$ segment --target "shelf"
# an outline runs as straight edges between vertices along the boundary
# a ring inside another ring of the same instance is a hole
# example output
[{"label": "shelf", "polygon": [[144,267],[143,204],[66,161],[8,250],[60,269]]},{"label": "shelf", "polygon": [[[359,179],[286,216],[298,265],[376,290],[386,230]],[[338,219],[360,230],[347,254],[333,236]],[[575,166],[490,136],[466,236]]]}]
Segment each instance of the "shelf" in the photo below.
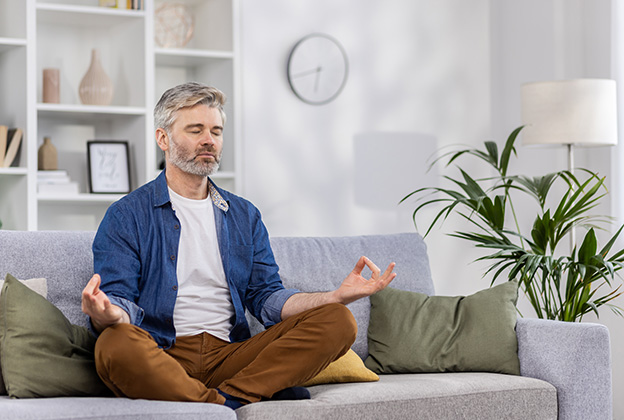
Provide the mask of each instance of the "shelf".
[{"label": "shelf", "polygon": [[233,52],[225,51],[186,49],[178,49],[156,48],[155,51],[155,57],[156,65],[162,66],[183,67],[202,65],[212,60],[232,60],[234,56]]},{"label": "shelf", "polygon": [[0,175],[25,175],[27,174],[27,170],[26,168],[18,167],[11,167],[7,168],[0,168]]},{"label": "shelf", "polygon": [[100,203],[109,204],[118,200],[124,196],[124,194],[93,194],[81,193],[83,194],[60,196],[54,195],[38,195],[36,199],[40,202],[55,203],[64,204],[79,203],[83,204],[87,203],[100,204]]},{"label": "shelf", "polygon": [[140,10],[115,9],[103,7],[70,5],[63,4],[39,3],[37,6],[37,19],[39,23],[51,23],[55,25],[63,25],[80,26],[108,28],[112,25],[131,20],[143,19],[146,11]]},{"label": "shelf", "polygon": [[26,39],[16,38],[4,38],[0,37],[0,53],[2,53],[11,49],[17,48],[19,47],[23,47],[27,45],[27,43]]},{"label": "shelf", "polygon": [[[196,22],[192,39],[183,48],[159,48],[155,45],[154,32],[163,29],[156,26],[156,7],[171,0],[145,0],[145,10],[98,7],[98,0],[0,0],[0,16],[5,17],[0,34],[0,113],[10,125],[23,127],[27,133],[22,141],[21,167],[0,168],[0,218],[13,220],[4,227],[20,230],[55,229],[96,230],[109,206],[126,194],[88,194],[86,142],[90,139],[124,140],[128,142],[132,187],[138,187],[152,180],[162,155],[155,144],[152,109],[162,92],[181,83],[197,80],[210,82],[226,91],[233,100],[227,103],[228,115],[239,123],[238,99],[232,98],[238,86],[237,73],[238,44],[234,42],[238,18],[238,0],[174,0],[188,7]],[[59,165],[80,185],[78,190],[63,190],[63,194],[52,194],[45,190],[39,192],[37,170],[38,152],[42,139],[49,136],[58,150]],[[83,105],[80,100],[78,84],[88,69],[90,53],[94,49],[100,50],[103,68],[113,81],[116,93],[111,106]],[[222,169],[212,177],[221,186],[234,192],[240,187],[238,161],[234,156],[239,149],[238,130],[232,130],[227,137],[235,145],[225,153]],[[45,68],[60,68],[60,103],[43,103],[43,72]]]},{"label": "shelf", "polygon": [[37,110],[40,117],[61,117],[70,118],[81,121],[97,118],[109,119],[112,116],[128,116],[133,117],[146,115],[146,109],[142,107],[105,106],[91,105],[73,105],[57,104],[37,103]]}]

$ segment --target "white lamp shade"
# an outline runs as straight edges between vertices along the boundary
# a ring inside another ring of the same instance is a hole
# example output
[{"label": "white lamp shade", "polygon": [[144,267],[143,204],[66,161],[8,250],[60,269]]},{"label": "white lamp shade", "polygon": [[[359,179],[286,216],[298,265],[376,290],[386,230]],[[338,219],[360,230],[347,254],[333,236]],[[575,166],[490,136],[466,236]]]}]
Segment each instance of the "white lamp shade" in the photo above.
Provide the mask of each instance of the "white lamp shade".
[{"label": "white lamp shade", "polygon": [[614,80],[598,79],[578,79],[570,80],[529,83],[522,86],[522,120],[525,127],[522,132],[523,145],[550,145],[571,144],[581,146],[590,146],[613,145],[617,144],[616,84]]}]

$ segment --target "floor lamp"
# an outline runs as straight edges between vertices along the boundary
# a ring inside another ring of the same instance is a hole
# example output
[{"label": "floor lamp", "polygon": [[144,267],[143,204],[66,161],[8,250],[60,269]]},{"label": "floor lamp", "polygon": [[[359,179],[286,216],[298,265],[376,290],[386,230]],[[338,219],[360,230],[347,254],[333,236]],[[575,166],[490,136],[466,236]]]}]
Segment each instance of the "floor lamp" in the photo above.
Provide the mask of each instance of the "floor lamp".
[{"label": "floor lamp", "polygon": [[[614,80],[600,79],[576,79],[574,80],[552,81],[529,83],[522,85],[522,120],[525,127],[522,133],[523,145],[566,145],[568,150],[568,170],[573,173],[574,167],[574,147],[579,147],[617,145],[617,135],[616,84]],[[570,244],[572,250],[575,244],[575,230],[571,229]]]}]

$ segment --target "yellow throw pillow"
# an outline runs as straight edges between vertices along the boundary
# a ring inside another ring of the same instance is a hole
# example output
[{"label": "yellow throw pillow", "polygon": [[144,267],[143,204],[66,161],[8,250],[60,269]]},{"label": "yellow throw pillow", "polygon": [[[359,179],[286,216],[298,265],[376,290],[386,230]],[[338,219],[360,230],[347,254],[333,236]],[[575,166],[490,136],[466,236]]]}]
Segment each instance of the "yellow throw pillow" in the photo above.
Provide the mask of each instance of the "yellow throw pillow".
[{"label": "yellow throw pillow", "polygon": [[302,385],[305,387],[322,384],[335,383],[358,382],[369,382],[378,381],[380,377],[365,366],[362,360],[351,348],[345,355],[333,362],[316,376]]}]

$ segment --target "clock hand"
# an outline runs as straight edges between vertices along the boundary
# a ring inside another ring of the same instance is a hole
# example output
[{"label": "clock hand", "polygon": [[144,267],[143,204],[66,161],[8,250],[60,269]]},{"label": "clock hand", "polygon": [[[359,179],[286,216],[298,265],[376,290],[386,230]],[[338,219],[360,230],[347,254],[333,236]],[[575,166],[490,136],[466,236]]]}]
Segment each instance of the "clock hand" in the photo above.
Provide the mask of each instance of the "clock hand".
[{"label": "clock hand", "polygon": [[320,78],[320,74],[322,70],[322,68],[320,65],[317,70],[315,81],[314,93],[318,91],[318,87]]},{"label": "clock hand", "polygon": [[297,78],[309,75],[316,73],[319,73],[322,69],[323,68],[319,66],[319,67],[305,71],[297,73],[292,75],[293,78]]}]

